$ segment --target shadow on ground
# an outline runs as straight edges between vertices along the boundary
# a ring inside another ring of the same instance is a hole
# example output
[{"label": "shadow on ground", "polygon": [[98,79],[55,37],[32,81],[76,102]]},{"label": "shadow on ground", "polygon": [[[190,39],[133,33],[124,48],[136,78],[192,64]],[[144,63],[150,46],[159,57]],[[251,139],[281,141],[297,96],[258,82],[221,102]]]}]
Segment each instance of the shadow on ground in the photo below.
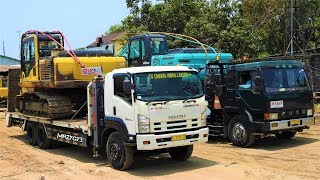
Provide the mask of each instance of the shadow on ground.
[{"label": "shadow on ground", "polygon": [[[138,154],[135,158],[135,162],[132,169],[127,172],[137,176],[156,176],[169,174],[178,172],[182,172],[195,169],[216,165],[217,163],[213,161],[193,156],[186,161],[182,162],[172,160],[168,154],[164,154],[153,156],[145,156],[142,154]],[[60,155],[74,159],[75,159],[83,163],[95,163],[98,168],[104,166],[106,167],[110,166],[105,157],[101,156],[96,158],[92,156],[92,148],[85,148],[62,143],[55,146],[51,149],[44,149],[44,151],[54,154]],[[24,135],[11,136],[11,137],[17,139],[30,146],[27,141]],[[39,148],[38,146],[34,146],[34,148]]]},{"label": "shadow on ground", "polygon": [[[76,146],[58,142],[58,143],[53,146],[53,148],[49,149],[44,149],[42,150],[53,154],[55,154],[65,156],[70,158],[75,159],[83,163],[94,163],[98,166],[109,166],[106,160],[101,156],[100,156],[96,158],[91,155],[93,155],[92,150],[91,148],[87,148]],[[19,135],[15,136],[11,136],[9,137],[15,138],[21,141],[30,146],[27,141],[25,135]],[[38,146],[34,146],[34,148],[40,149]]]},{"label": "shadow on ground", "polygon": [[167,154],[162,154],[160,155],[148,157],[144,157],[140,155],[135,158],[135,163],[132,169],[127,172],[129,173],[136,176],[141,176],[145,177],[156,176],[166,175],[175,173],[188,171],[212,166],[217,165],[217,162],[195,156],[189,157],[191,158],[186,161],[181,162],[171,159],[171,157]]},{"label": "shadow on ground", "polygon": [[291,139],[279,139],[274,136],[270,136],[265,138],[259,139],[256,141],[252,148],[259,149],[261,149],[269,151],[275,151],[280,150],[293,148],[317,142],[320,140],[318,139],[306,137],[301,137],[297,136]]},{"label": "shadow on ground", "polygon": [[[279,139],[272,135],[269,136],[264,138],[257,138],[254,144],[250,147],[248,148],[255,149],[261,149],[269,151],[275,151],[279,150],[292,148],[317,142],[320,140],[314,138],[297,136],[291,139]],[[229,140],[222,137],[210,137],[208,143],[208,144],[212,145],[217,144],[224,144],[227,146],[232,146],[232,144]]]}]

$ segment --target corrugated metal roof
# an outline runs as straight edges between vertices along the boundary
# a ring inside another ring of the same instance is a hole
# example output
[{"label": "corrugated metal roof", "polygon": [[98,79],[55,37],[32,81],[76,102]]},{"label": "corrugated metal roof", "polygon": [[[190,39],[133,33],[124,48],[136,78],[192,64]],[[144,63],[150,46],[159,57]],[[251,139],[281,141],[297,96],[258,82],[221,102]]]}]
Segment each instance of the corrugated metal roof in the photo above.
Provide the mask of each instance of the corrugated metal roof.
[{"label": "corrugated metal roof", "polygon": [[20,60],[6,56],[0,55],[0,57],[12,60],[20,62]]},{"label": "corrugated metal roof", "polygon": [[0,65],[0,72],[8,72],[9,69],[19,69],[20,67],[20,65],[10,65],[12,66],[6,65]]}]

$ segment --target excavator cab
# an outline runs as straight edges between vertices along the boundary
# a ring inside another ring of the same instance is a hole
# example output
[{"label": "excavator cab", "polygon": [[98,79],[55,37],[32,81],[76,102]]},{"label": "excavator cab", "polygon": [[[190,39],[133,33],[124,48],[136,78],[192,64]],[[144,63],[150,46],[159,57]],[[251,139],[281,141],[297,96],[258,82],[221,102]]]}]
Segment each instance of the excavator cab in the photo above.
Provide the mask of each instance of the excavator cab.
[{"label": "excavator cab", "polygon": [[[48,37],[42,34],[40,34],[36,32],[27,32],[22,35],[21,42],[21,80],[24,81],[32,81],[39,80],[39,60],[41,59],[50,58],[52,50],[61,50],[62,48],[58,46],[58,43],[57,43]],[[44,32],[49,35],[63,46],[63,38],[61,34],[62,33],[56,32]]]}]

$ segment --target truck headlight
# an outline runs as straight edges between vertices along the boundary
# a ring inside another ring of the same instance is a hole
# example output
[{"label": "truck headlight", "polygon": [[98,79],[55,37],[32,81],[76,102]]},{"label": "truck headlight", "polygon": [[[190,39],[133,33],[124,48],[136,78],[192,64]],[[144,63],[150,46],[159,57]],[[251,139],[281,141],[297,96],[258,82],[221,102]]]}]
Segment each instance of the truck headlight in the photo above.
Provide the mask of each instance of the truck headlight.
[{"label": "truck headlight", "polygon": [[201,114],[201,126],[206,126],[207,124],[207,117],[210,116],[211,112],[209,108],[206,108]]},{"label": "truck headlight", "polygon": [[264,119],[267,120],[277,120],[278,118],[278,113],[264,113]]},{"label": "truck headlight", "polygon": [[210,116],[211,112],[212,111],[208,108],[206,108],[201,114],[201,119],[205,119]]},{"label": "truck headlight", "polygon": [[150,119],[142,115],[138,115],[138,123],[139,133],[149,133],[150,131]]},{"label": "truck headlight", "polygon": [[307,112],[307,116],[312,116],[313,114],[313,109],[308,109]]}]

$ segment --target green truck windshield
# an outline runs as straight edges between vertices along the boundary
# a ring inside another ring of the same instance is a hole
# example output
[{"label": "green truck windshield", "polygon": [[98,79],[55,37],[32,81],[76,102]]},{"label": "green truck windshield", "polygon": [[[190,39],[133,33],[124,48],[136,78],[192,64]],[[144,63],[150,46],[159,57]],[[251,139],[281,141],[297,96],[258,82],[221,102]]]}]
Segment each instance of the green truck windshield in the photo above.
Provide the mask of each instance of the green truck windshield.
[{"label": "green truck windshield", "polygon": [[300,68],[296,67],[294,68],[284,68],[266,69],[262,70],[265,89],[267,93],[280,92],[286,91],[305,90],[310,89],[307,79],[306,73],[305,72],[303,68]]},{"label": "green truck windshield", "polygon": [[198,98],[203,96],[202,85],[199,76],[197,72],[159,72],[155,73],[143,73],[134,75],[134,82],[136,95],[138,100],[147,101],[164,101],[177,100]]}]

